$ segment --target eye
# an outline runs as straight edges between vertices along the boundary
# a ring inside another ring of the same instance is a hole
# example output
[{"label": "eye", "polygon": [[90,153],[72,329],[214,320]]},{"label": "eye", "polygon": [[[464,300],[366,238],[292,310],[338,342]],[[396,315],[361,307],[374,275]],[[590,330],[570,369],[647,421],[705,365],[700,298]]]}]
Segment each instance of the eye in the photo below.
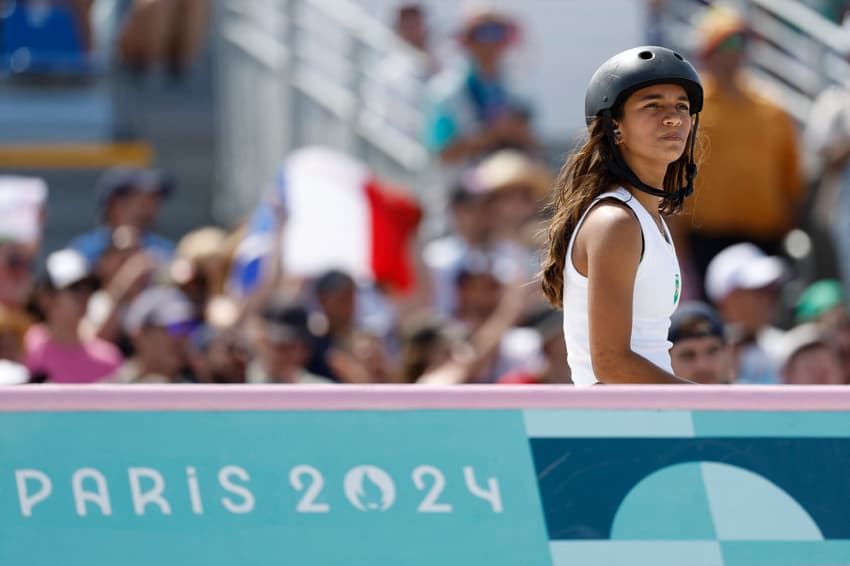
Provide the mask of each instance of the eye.
[{"label": "eye", "polygon": [[677,109],[683,111],[689,111],[689,105],[684,103],[681,103],[677,105]]}]

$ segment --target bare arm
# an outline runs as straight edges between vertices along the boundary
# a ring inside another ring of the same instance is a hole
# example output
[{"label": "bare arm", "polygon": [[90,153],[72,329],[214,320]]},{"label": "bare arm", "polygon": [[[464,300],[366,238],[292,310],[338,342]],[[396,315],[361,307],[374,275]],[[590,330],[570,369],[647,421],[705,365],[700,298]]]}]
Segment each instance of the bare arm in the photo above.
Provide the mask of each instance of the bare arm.
[{"label": "bare arm", "polygon": [[468,160],[495,146],[497,141],[489,130],[483,130],[483,131],[455,140],[444,147],[440,152],[440,157],[443,162],[450,163]]},{"label": "bare arm", "polygon": [[592,210],[580,230],[576,243],[577,268],[585,267],[588,278],[588,312],[591,358],[594,372],[601,383],[641,383],[678,384],[687,382],[660,368],[631,349],[632,312],[634,285],[642,248],[641,228],[629,209],[617,204],[602,203]]},{"label": "bare arm", "polygon": [[465,357],[452,359],[422,376],[417,382],[421,384],[437,384],[442,385],[466,383],[471,382],[498,349],[506,332],[514,326],[537,291],[535,287],[518,280],[506,288],[502,300],[494,312],[470,338],[471,348]]},{"label": "bare arm", "polygon": [[157,267],[157,261],[149,254],[143,251],[139,251],[127,259],[105,290],[109,299],[109,308],[106,315],[95,330],[97,337],[117,344],[121,336],[124,310],[147,284],[152,274]]},{"label": "bare arm", "polygon": [[440,156],[443,161],[448,162],[463,161],[477,156],[484,152],[496,148],[505,143],[521,146],[532,151],[536,146],[536,141],[527,123],[518,117],[509,116],[502,119],[478,132],[456,140],[449,144],[440,151]]}]

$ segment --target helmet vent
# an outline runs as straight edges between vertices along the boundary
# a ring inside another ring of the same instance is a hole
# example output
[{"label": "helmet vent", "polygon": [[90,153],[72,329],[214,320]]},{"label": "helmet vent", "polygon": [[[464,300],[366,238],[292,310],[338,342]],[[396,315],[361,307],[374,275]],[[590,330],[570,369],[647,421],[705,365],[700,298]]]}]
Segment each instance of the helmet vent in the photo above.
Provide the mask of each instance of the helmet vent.
[{"label": "helmet vent", "polygon": [[678,59],[684,61],[683,57],[677,52],[674,52],[673,55]]},{"label": "helmet vent", "polygon": [[650,51],[643,51],[638,54],[638,57],[644,60],[649,60],[653,58],[654,58],[654,54]]}]

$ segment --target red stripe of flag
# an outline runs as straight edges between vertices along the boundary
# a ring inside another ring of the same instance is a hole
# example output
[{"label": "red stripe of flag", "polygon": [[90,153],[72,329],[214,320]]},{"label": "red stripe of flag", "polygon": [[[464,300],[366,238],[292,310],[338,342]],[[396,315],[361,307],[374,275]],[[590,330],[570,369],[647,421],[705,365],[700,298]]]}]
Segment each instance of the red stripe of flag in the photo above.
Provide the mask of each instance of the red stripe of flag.
[{"label": "red stripe of flag", "polygon": [[415,200],[406,195],[389,191],[376,178],[369,178],[364,187],[371,216],[371,268],[377,283],[387,285],[398,291],[411,291],[415,285],[415,272],[408,250],[409,239],[414,235],[422,214],[421,210]]}]

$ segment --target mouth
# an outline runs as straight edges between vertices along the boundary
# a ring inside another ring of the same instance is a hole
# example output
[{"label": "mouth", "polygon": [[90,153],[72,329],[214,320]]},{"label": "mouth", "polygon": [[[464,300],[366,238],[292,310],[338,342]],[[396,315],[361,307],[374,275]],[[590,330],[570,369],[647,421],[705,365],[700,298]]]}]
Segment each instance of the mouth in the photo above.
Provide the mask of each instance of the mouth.
[{"label": "mouth", "polygon": [[671,135],[662,136],[660,139],[664,141],[675,142],[683,142],[684,138],[680,135],[676,134],[669,134]]}]

